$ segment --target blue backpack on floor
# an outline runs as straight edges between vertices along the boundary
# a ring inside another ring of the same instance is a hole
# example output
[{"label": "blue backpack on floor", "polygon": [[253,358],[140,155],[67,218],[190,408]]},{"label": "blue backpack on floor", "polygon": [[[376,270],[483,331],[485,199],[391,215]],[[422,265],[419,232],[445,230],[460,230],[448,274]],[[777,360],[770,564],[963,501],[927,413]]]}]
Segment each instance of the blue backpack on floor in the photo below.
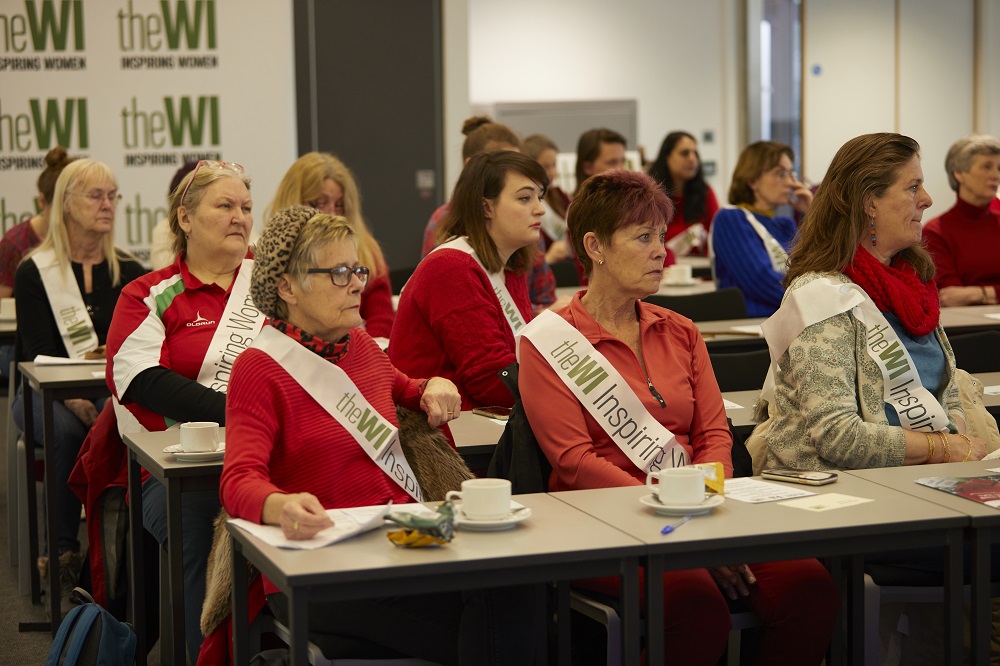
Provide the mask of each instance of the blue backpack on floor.
[{"label": "blue backpack on floor", "polygon": [[111,613],[94,602],[90,594],[78,586],[73,593],[74,601],[81,604],[71,610],[62,622],[50,649],[45,666],[74,666],[85,665],[112,666],[133,664],[136,650],[136,636],[131,627],[115,618]]}]

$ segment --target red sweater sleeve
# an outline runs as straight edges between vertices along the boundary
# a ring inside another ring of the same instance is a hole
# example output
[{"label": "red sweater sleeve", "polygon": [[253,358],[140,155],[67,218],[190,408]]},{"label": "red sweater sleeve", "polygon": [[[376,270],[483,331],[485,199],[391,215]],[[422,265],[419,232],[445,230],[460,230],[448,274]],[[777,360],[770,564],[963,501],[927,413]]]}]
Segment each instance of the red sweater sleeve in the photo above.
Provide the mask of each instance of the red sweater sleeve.
[{"label": "red sweater sleeve", "polygon": [[390,337],[395,315],[392,303],[392,297],[391,286],[388,275],[388,268],[383,265],[381,275],[369,282],[362,294],[360,309],[360,315],[365,321],[365,329],[370,336],[388,338]]}]

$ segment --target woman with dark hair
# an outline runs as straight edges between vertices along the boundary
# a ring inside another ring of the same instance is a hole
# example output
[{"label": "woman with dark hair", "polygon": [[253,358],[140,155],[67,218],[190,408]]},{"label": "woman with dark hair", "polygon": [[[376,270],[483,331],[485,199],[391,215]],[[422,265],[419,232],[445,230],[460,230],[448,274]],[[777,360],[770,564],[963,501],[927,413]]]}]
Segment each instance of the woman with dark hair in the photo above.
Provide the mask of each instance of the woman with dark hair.
[{"label": "woman with dark hair", "polygon": [[462,396],[462,409],[493,405],[511,406],[513,398],[496,373],[514,361],[514,334],[533,317],[524,275],[531,267],[538,243],[547,176],[537,161],[513,151],[477,153],[468,161],[455,187],[450,209],[436,232],[440,245],[419,264],[399,300],[397,316],[388,351],[392,361],[402,372],[415,377],[442,376],[454,382]]},{"label": "woman with dark hair", "polygon": [[[569,306],[556,313],[543,313],[519,334],[520,382],[523,405],[541,449],[552,466],[550,491],[644,485],[647,472],[694,463],[720,462],[727,476],[732,476],[731,437],[720,391],[713,373],[704,341],[692,321],[641,300],[658,290],[665,254],[663,237],[672,212],[671,201],[653,179],[642,173],[617,170],[587,179],[569,210],[570,236],[590,279],[588,289],[577,293]],[[728,600],[742,599],[765,624],[753,664],[820,664],[830,640],[839,596],[827,571],[814,559],[667,572],[663,577],[665,625],[651,630],[663,631],[672,663],[714,666],[724,653],[730,626]],[[604,370],[586,392],[602,392],[628,415],[636,430],[625,435],[606,418],[607,410],[584,396],[559,350],[570,344],[575,358],[592,358]],[[617,596],[619,592],[618,577],[581,581],[581,586]],[[645,433],[636,447],[634,432]]]},{"label": "woman with dark hair", "polygon": [[796,176],[793,170],[794,152],[787,145],[760,140],[744,149],[737,162],[729,193],[729,201],[734,207],[720,210],[713,221],[709,235],[709,249],[715,281],[720,288],[738,287],[744,296],[749,317],[763,317],[771,315],[779,306],[784,292],[782,281],[786,272],[787,253],[796,231],[796,223],[792,218],[775,216],[775,208],[792,203],[800,213],[808,210],[813,194]]},{"label": "woman with dark hair", "polygon": [[918,143],[905,135],[885,133],[864,135],[848,141],[835,155],[792,249],[786,283],[788,290],[780,309],[764,326],[777,366],[763,394],[771,420],[755,432],[766,440],[766,452],[755,450],[755,466],[783,466],[801,469],[852,469],[981,459],[985,452],[985,441],[966,434],[964,413],[955,383],[955,358],[940,322],[940,310],[931,256],[921,245],[921,215],[933,203],[924,188]]},{"label": "woman with dark hair", "polygon": [[548,137],[541,134],[527,136],[523,143],[524,153],[537,161],[545,170],[550,182],[543,202],[546,212],[542,220],[542,238],[545,249],[545,261],[550,264],[572,257],[572,253],[566,238],[566,216],[570,201],[569,196],[560,188],[554,184],[557,174],[558,146]]},{"label": "woman with dark hair", "polygon": [[[649,174],[661,183],[664,190],[674,203],[675,214],[666,231],[667,242],[676,255],[695,254],[707,254],[706,236],[712,220],[719,208],[715,194],[704,178],[697,142],[694,136],[684,131],[673,131],[665,137],[655,161],[649,169]],[[691,236],[670,241],[696,225],[700,225]]]}]

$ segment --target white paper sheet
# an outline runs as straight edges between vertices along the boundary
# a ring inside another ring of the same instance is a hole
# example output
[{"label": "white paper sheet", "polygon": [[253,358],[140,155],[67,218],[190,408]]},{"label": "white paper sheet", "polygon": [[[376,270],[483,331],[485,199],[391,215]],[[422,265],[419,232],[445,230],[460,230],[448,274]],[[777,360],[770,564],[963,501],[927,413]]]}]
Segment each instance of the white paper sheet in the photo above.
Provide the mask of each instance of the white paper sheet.
[{"label": "white paper sheet", "polygon": [[984,393],[988,395],[1000,395],[1000,385],[994,385],[992,386],[988,386],[984,388]]},{"label": "white paper sheet", "polygon": [[733,409],[742,409],[743,406],[724,398],[724,407],[726,410]]},{"label": "white paper sheet", "polygon": [[760,325],[739,325],[737,326],[732,326],[730,330],[736,331],[742,333],[755,334],[753,335],[764,336]]},{"label": "white paper sheet", "polygon": [[83,359],[69,358],[54,357],[46,355],[37,355],[34,360],[35,364],[41,366],[70,365],[106,365],[106,359],[87,360]]},{"label": "white paper sheet", "polygon": [[784,502],[780,505],[812,511],[819,512],[852,506],[873,501],[872,499],[852,496],[835,493],[829,493],[807,498],[801,498]]},{"label": "white paper sheet", "polygon": [[1000,313],[991,313],[987,314],[982,315],[984,316],[993,319],[1000,320]]},{"label": "white paper sheet", "polygon": [[724,489],[726,498],[749,503],[761,503],[805,497],[816,494],[802,488],[767,482],[749,478],[735,478],[725,480]]},{"label": "white paper sheet", "polygon": [[282,548],[307,550],[318,549],[339,542],[381,526],[384,518],[393,506],[388,504],[375,506],[344,509],[327,510],[327,515],[334,521],[334,526],[321,531],[310,540],[290,540],[285,537],[280,526],[262,525],[242,519],[233,519],[229,522],[243,529],[271,545]]}]

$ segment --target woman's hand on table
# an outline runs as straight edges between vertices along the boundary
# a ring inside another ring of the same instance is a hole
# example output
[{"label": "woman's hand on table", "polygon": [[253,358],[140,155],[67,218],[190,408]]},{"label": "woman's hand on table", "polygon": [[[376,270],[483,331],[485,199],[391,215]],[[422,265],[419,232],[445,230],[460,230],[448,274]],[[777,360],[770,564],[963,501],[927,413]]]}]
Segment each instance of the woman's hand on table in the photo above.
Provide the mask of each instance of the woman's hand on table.
[{"label": "woman's hand on table", "polygon": [[747,565],[733,565],[707,569],[723,593],[732,601],[749,595],[750,591],[749,586],[756,584],[757,580]]},{"label": "woman's hand on table", "polygon": [[939,296],[941,307],[948,307],[983,304],[984,296],[987,304],[995,302],[996,300],[995,290],[991,287],[984,288],[979,286],[947,286],[939,289]]},{"label": "woman's hand on table", "polygon": [[64,401],[64,405],[68,409],[83,423],[85,427],[90,428],[98,418],[98,412],[93,402],[85,399],[69,399]]},{"label": "woman's hand on table", "polygon": [[266,524],[276,524],[281,527],[285,537],[290,540],[305,540],[310,539],[321,530],[334,526],[334,524],[317,498],[309,493],[286,494],[273,493],[265,499],[262,520]]},{"label": "woman's hand on table", "polygon": [[427,414],[429,425],[437,427],[451,420],[458,418],[461,412],[461,397],[455,385],[449,380],[439,377],[435,377],[428,380],[420,400],[420,408]]}]

